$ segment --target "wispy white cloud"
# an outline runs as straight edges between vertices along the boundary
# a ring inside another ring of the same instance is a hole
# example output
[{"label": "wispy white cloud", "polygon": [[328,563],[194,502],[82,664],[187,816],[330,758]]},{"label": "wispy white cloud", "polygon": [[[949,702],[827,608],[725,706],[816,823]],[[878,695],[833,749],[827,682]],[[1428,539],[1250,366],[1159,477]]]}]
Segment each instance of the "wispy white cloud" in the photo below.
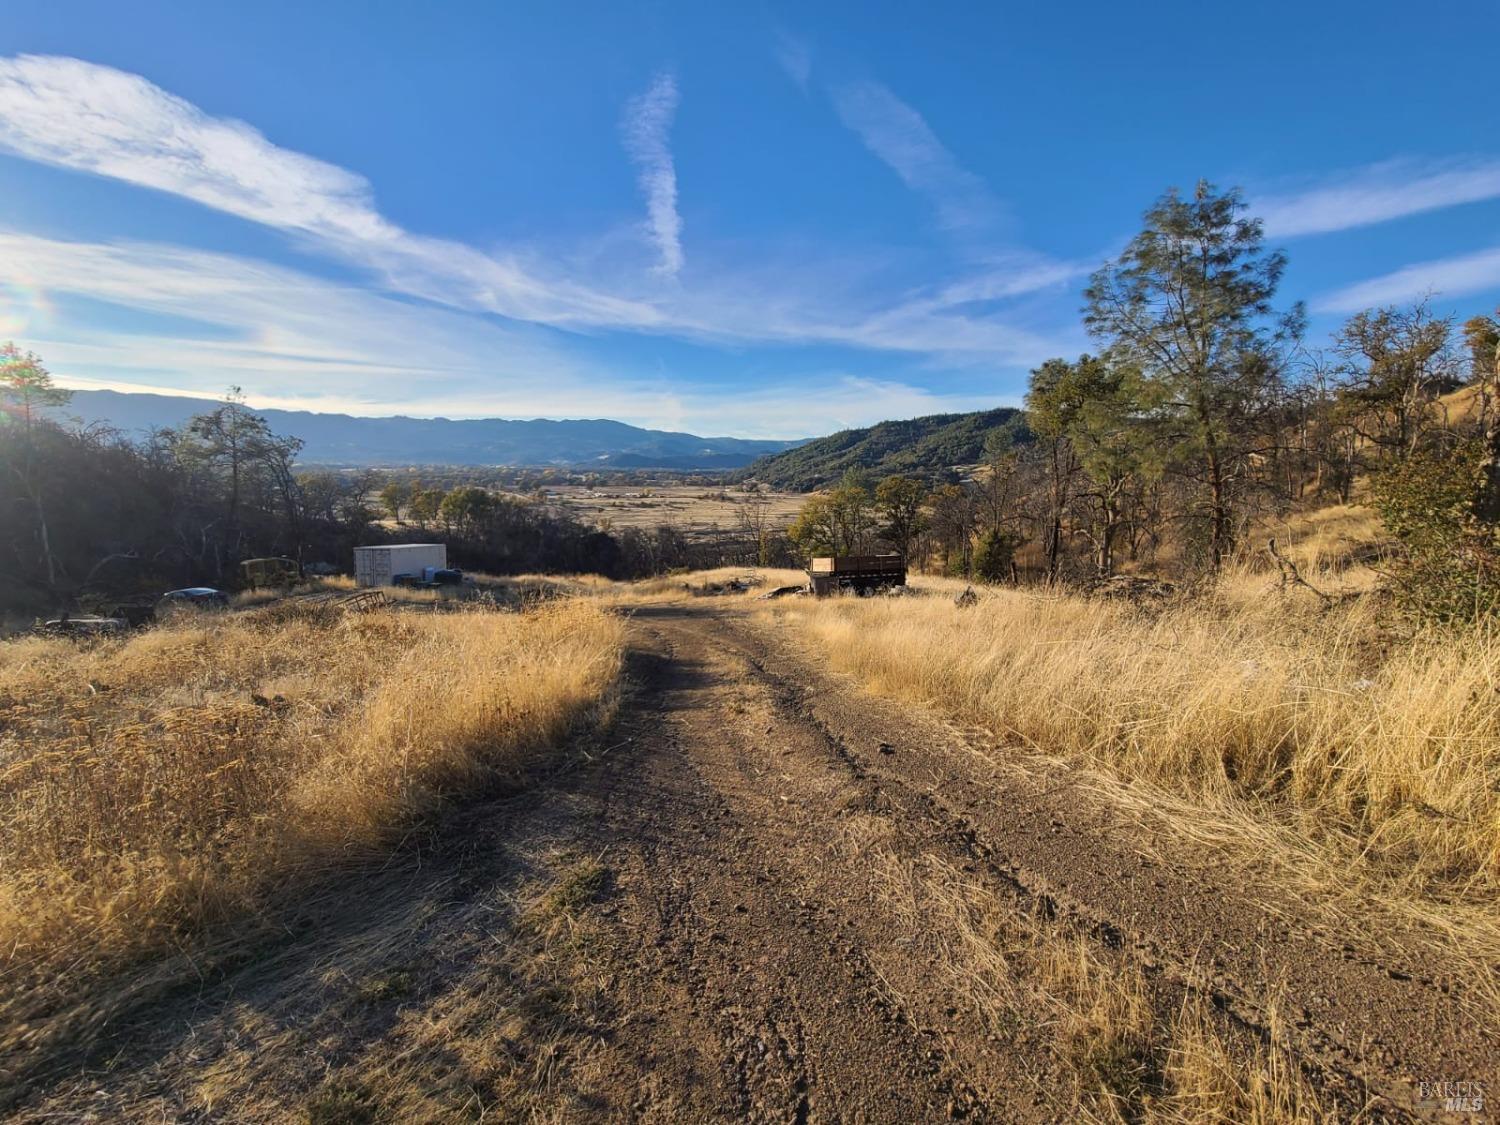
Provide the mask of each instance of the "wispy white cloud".
[{"label": "wispy white cloud", "polygon": [[416,399],[432,392],[488,387],[497,406],[532,380],[578,388],[601,374],[556,345],[547,330],[396,299],[252,259],[152,243],[103,243],[64,241],[0,230],[0,257],[7,277],[58,297],[77,296],[155,317],[149,338],[95,330],[54,313],[24,327],[25,336],[75,348],[106,340],[112,345],[88,356],[88,373],[130,372],[140,377],[170,375],[197,387],[207,378],[211,387],[246,376],[266,388],[303,389],[306,393],[367,394],[375,401],[401,387]]},{"label": "wispy white cloud", "polygon": [[[832,302],[826,280],[796,281],[817,274],[806,262],[779,277],[774,294],[740,291],[734,277],[706,277],[689,293],[609,289],[547,274],[511,253],[486,253],[466,244],[411,234],[379,214],[368,182],[351,172],[275,145],[245,123],[212,117],[140,77],[73,59],[25,56],[0,62],[0,147],[31,159],[165,191],[237,216],[312,239],[345,261],[371,269],[394,291],[456,308],[571,329],[618,329],[675,334],[697,339],[815,342],[922,352],[934,342],[999,340],[1011,341],[1009,329],[985,322],[913,324],[914,336],[904,341],[885,329],[903,310],[876,297],[848,305]],[[638,156],[663,272],[674,273],[683,265],[674,172],[666,139],[677,96],[674,81],[664,74],[633,104],[625,122],[627,141]],[[766,305],[785,298],[785,315],[767,318]]]},{"label": "wispy white cloud", "polygon": [[98,174],[177,195],[248,220],[311,238],[384,276],[391,286],[428,299],[532,321],[568,326],[621,325],[651,327],[661,316],[647,304],[605,294],[564,279],[543,278],[511,258],[488,255],[464,244],[412,235],[377,212],[369,182],[352,172],[275,145],[246,123],[212,116],[139,76],[70,58],[24,56],[0,60],[0,147],[38,162]]},{"label": "wispy white cloud", "polygon": [[923,309],[932,311],[951,310],[991,303],[1046,290],[1061,290],[1072,280],[1087,275],[1098,263],[1060,261],[1033,254],[1014,253],[988,264],[984,268],[943,285],[930,298],[917,298],[908,304],[909,311]]},{"label": "wispy white cloud", "polygon": [[[965,367],[1024,366],[1063,350],[1057,337],[991,306],[998,300],[1048,288],[1068,267],[1037,258],[985,264],[915,290],[871,285],[824,252],[775,265],[762,245],[754,259],[696,267],[693,287],[646,284],[633,269],[569,270],[556,253],[544,263],[515,250],[490,251],[408,232],[379,213],[368,181],[348,170],[281,148],[245,123],[215,117],[137,76],[63,57],[0,59],[0,148],[36,161],[154,188],[294,235],[342,262],[374,272],[384,290],[444,307],[430,310],[356,287],[338,288],[265,264],[164,246],[93,246],[86,255],[74,244],[32,242],[25,259],[3,258],[5,280],[34,267],[39,285],[162,314],[233,324],[238,334],[229,343],[175,338],[111,362],[141,365],[137,375],[150,381],[153,362],[187,376],[199,361],[217,384],[230,375],[247,383],[319,376],[304,392],[335,394],[360,374],[397,381],[420,369],[473,380],[474,395],[487,379],[504,395],[521,394],[495,358],[542,380],[569,369],[570,342],[526,325],[670,335],[692,341],[827,345],[892,352]],[[963,207],[966,176],[915,115],[877,89],[855,96],[855,114],[869,110],[872,141],[920,187],[941,193],[940,209],[954,222],[973,221],[986,207],[981,185],[976,206]],[[676,86],[664,76],[632,107],[627,134],[639,153],[662,267],[672,273],[683,265],[668,137]],[[581,371],[559,382],[568,404],[597,372]],[[465,313],[497,313],[517,323],[501,325]],[[449,338],[465,341],[448,360]],[[491,411],[515,413],[507,404],[488,403]]]},{"label": "wispy white cloud", "polygon": [[[745,437],[794,437],[896,417],[994,405],[995,395],[942,394],[896,379],[875,379],[788,363],[778,378],[750,380],[726,394],[720,389],[678,385],[671,379],[628,376],[577,356],[555,332],[386,297],[265,262],[159,244],[74,242],[0,230],[0,255],[7,277],[64,299],[73,295],[157,317],[150,339],[34,310],[0,291],[0,321],[12,313],[30,314],[28,321],[7,326],[42,353],[65,385],[213,396],[232,383],[248,387],[255,405],[367,414],[534,417],[608,416],[643,425]],[[872,336],[900,330],[898,325],[869,324],[860,330]]]},{"label": "wispy white cloud", "polygon": [[342,168],[271,145],[259,132],[240,121],[214,118],[138,76],[70,58],[23,56],[0,61],[0,145],[33,160],[86,171],[178,194],[214,208],[274,226],[328,236],[382,240],[398,233],[374,210],[369,183]]},{"label": "wispy white cloud", "polygon": [[639,185],[647,201],[648,223],[660,257],[658,272],[674,278],[685,264],[681,242],[682,223],[677,207],[677,178],[668,136],[679,101],[676,79],[668,73],[659,73],[644,93],[630,102],[622,125],[626,148],[639,170]]},{"label": "wispy white cloud", "polygon": [[1336,313],[1353,312],[1368,308],[1398,304],[1433,294],[1445,297],[1455,297],[1500,287],[1500,246],[1476,252],[1409,265],[1381,276],[1341,288],[1317,298],[1313,303],[1314,311]]},{"label": "wispy white cloud", "polygon": [[[744,339],[791,344],[834,345],[873,351],[909,353],[952,368],[1023,368],[1069,350],[1084,338],[1070,309],[1057,318],[1031,322],[1010,306],[1018,298],[1060,288],[1086,269],[1037,256],[1016,255],[1008,260],[987,262],[934,282],[891,295],[877,286],[873,291],[850,287],[850,279],[863,273],[859,261],[799,259],[756,273],[685,293],[675,308],[688,334],[708,341]],[[743,335],[724,334],[724,326],[743,326]]]},{"label": "wispy white cloud", "polygon": [[963,168],[953,154],[945,147],[921,115],[877,81],[857,81],[836,87],[833,91],[834,104],[844,124],[857,134],[870,151],[892,168],[909,188],[927,198],[936,210],[941,227],[952,230],[985,226],[996,219],[1003,209],[981,179]]},{"label": "wispy white cloud", "polygon": [[[623,137],[640,170],[658,278],[644,276],[640,237],[622,234],[605,261],[583,264],[514,247],[491,251],[406,230],[379,211],[371,184],[357,173],[277,145],[246,123],[213,115],[133,74],[63,57],[0,58],[0,149],[36,161],[162,191],[286,233],[379,280],[377,289],[342,286],[266,263],[161,245],[64,243],[0,232],[0,330],[22,336],[77,377],[212,392],[233,380],[258,389],[262,397],[364,412],[572,415],[585,400],[590,410],[644,423],[752,435],[788,435],[888,416],[958,408],[964,397],[937,395],[896,380],[864,382],[835,370],[811,382],[805,372],[735,391],[733,398],[625,377],[590,362],[588,349],[553,329],[661,334],[696,342],[829,346],[900,354],[934,366],[1014,371],[1082,346],[1073,316],[1024,299],[1063,288],[1083,271],[1078,265],[1016,251],[912,287],[903,269],[882,269],[878,283],[824,251],[777,262],[765,245],[731,263],[695,249],[693,286],[662,284],[684,269],[675,167],[668,139],[679,97],[671,75],[659,75],[625,113]],[[1500,159],[1443,162],[1391,161],[1254,201],[1272,236],[1287,238],[1362,226],[1500,196]],[[913,190],[931,201],[942,226],[973,237],[1001,214],[1000,202],[944,146],[922,116],[877,82],[855,82],[832,90],[841,119]],[[1412,265],[1323,295],[1313,307],[1334,314],[1436,293],[1454,297],[1500,287],[1500,247]],[[79,295],[215,329],[134,337],[38,317],[48,292]],[[776,54],[795,82],[811,78],[811,55],[800,41],[785,37]]]},{"label": "wispy white cloud", "polygon": [[1426,162],[1411,160],[1392,160],[1331,177],[1303,191],[1255,198],[1251,203],[1251,212],[1262,218],[1268,236],[1286,238],[1339,231],[1372,225],[1428,211],[1500,197],[1500,160]]},{"label": "wispy white cloud", "polygon": [[779,66],[802,91],[806,92],[810,81],[812,66],[812,51],[807,41],[779,28],[774,35],[773,54]]}]

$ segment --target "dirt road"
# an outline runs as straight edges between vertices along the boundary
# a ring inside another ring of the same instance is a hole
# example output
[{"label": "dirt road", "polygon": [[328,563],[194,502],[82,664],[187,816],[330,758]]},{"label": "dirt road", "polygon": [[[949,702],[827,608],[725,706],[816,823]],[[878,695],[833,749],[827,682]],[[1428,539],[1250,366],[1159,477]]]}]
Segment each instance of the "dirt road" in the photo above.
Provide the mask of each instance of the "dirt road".
[{"label": "dirt road", "polygon": [[37,1062],[20,1119],[265,1120],[1054,1121],[1141,1114],[1213,1042],[1227,1071],[1267,1074],[1284,1044],[1294,1065],[1286,1079],[1342,1119],[1431,1117],[1418,1102],[1421,1081],[1495,1081],[1500,1052],[1475,981],[1453,979],[1396,933],[1340,933],[1220,858],[1159,836],[1064,767],[1039,765],[821,672],[778,630],[729,600],[703,599],[635,611],[629,692],[616,723],[556,774],[522,793],[473,806],[381,871],[360,873],[308,903],[258,960],[140,1006],[79,1055]]}]

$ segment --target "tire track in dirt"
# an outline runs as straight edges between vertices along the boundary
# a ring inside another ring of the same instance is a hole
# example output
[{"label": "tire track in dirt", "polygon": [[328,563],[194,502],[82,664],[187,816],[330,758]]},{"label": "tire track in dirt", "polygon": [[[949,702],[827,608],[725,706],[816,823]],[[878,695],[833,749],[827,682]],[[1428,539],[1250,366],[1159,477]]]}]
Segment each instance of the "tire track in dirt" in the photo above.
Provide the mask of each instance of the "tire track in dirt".
[{"label": "tire track in dirt", "polygon": [[[732,1117],[751,1120],[825,1120],[844,1116],[891,1121],[943,1119],[975,1113],[985,1103],[889,994],[862,954],[858,926],[842,903],[817,896],[822,853],[813,834],[787,814],[794,799],[765,785],[771,746],[782,742],[774,721],[762,730],[759,709],[739,698],[748,685],[734,669],[687,638],[694,650],[690,657],[661,639],[662,659],[637,661],[644,688],[630,721],[638,739],[656,747],[635,761],[619,763],[597,836],[616,872],[621,904],[613,951],[629,994],[626,1005],[673,1032],[669,1057],[678,1073],[671,1086],[691,1089],[698,1069],[718,1065],[731,1095]],[[835,797],[844,780],[832,774],[815,782]],[[663,1065],[662,1039],[653,1044],[655,1066]],[[725,1106],[702,1105],[702,1113],[723,1113]]]}]

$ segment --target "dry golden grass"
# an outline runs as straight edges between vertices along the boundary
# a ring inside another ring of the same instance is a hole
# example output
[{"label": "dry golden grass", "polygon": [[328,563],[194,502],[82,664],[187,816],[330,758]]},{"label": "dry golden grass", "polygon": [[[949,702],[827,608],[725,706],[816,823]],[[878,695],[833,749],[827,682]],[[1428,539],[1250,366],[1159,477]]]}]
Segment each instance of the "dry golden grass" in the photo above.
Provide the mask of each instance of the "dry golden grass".
[{"label": "dry golden grass", "polygon": [[1500,639],[1487,629],[1396,638],[1384,634],[1380,602],[1362,598],[1322,613],[1310,594],[1279,595],[1268,578],[1240,575],[1226,597],[1186,601],[1157,614],[1081,597],[990,590],[973,609],[959,609],[947,598],[798,600],[779,609],[840,666],[885,693],[927,702],[1034,750],[1107,767],[1114,775],[1154,786],[1216,812],[1260,817],[1337,850],[1341,859],[1421,896],[1494,899],[1500,878]]},{"label": "dry golden grass", "polygon": [[[111,1101],[95,1106],[99,1120],[155,1120],[195,1114],[213,1120],[272,1122],[567,1122],[588,1119],[599,1103],[595,1091],[611,1081],[599,1061],[618,1001],[599,955],[597,904],[613,874],[596,861],[534,839],[527,877],[488,899],[480,929],[431,917],[437,902],[452,905],[439,887],[417,889],[394,910],[380,912],[340,945],[336,956],[318,957],[297,986],[281,982],[274,1014],[261,1003],[239,1003],[221,1015],[234,1029],[222,1038],[212,1022],[201,1031],[203,1048],[181,1101],[160,1099],[160,1084],[110,1086]],[[435,957],[428,927],[414,940],[419,919],[445,929],[445,957]],[[70,1120],[66,1104],[31,1108],[30,1120]]]},{"label": "dry golden grass", "polygon": [[[244,609],[276,604],[287,599],[319,594],[339,594],[352,593],[359,589],[352,577],[340,575],[313,578],[288,589],[258,589],[242,591],[233,596],[232,603],[235,607]],[[411,605],[431,605],[448,598],[457,597],[460,587],[449,587],[444,590],[416,589],[407,587],[383,586],[378,590],[388,601]]]},{"label": "dry golden grass", "polygon": [[1373,509],[1360,504],[1330,506],[1315,510],[1262,521],[1257,530],[1255,548],[1262,548],[1266,537],[1275,536],[1284,555],[1305,571],[1333,587],[1329,592],[1352,588],[1367,589],[1375,586],[1376,570],[1395,549],[1395,542],[1385,531],[1379,516]]},{"label": "dry golden grass", "polygon": [[[465,584],[432,590],[387,586],[376,588],[386,601],[397,605],[418,607],[478,600],[512,606],[526,605],[555,598],[589,593],[613,584],[608,580],[592,575],[567,576],[537,575],[496,576],[480,572],[465,572]],[[249,609],[280,605],[317,595],[354,593],[360,589],[352,577],[344,575],[314,577],[287,590],[271,589],[245,590],[233,596],[232,603],[236,608]]]},{"label": "dry golden grass", "polygon": [[1209,1125],[1232,1122],[1247,1125],[1324,1125],[1349,1119],[1326,1105],[1285,1051],[1274,1046],[1285,1035],[1275,1006],[1271,1006],[1270,1035],[1272,1046],[1255,1039],[1246,1044],[1248,1054],[1234,1055],[1200,999],[1192,999],[1172,1016],[1171,1042],[1166,1051],[1163,1079],[1172,1096],[1157,1107],[1153,1116],[1162,1121]]},{"label": "dry golden grass", "polygon": [[1451,427],[1479,420],[1484,401],[1480,386],[1473,384],[1441,396],[1437,402],[1437,411],[1444,424]]},{"label": "dry golden grass", "polygon": [[32,637],[0,646],[0,945],[4,953],[0,1024],[24,1038],[27,1015],[64,1003],[98,970],[186,945],[218,924],[253,915],[293,882],[387,847],[399,832],[453,798],[528,767],[578,723],[610,706],[623,650],[623,624],[593,603],[568,600],[524,614],[305,613],[284,605],[248,613],[194,615],[131,637],[85,644]]}]

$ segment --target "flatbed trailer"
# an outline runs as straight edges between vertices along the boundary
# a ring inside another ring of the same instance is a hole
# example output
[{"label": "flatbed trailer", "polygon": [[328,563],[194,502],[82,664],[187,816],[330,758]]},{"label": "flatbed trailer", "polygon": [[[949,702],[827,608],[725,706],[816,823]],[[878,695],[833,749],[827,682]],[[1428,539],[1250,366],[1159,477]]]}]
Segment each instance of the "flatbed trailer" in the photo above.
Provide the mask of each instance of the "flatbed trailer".
[{"label": "flatbed trailer", "polygon": [[807,571],[812,591],[816,596],[824,596],[847,590],[863,596],[892,587],[906,585],[906,566],[901,556],[897,554],[850,556],[826,556],[813,558]]}]

